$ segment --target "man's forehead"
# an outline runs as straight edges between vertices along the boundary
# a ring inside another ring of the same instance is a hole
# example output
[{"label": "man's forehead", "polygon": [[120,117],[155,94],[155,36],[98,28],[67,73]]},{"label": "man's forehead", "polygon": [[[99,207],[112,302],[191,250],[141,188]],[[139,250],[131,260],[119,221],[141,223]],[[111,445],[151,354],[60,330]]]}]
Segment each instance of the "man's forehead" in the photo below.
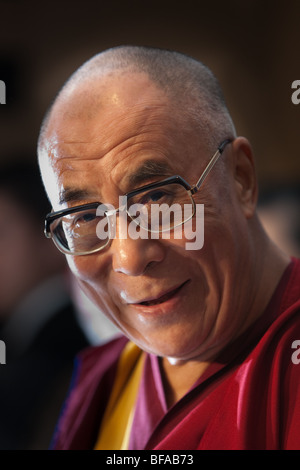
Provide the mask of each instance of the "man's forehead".
[{"label": "man's forehead", "polygon": [[121,107],[130,107],[134,104],[141,104],[166,98],[165,92],[152,81],[146,73],[140,72],[130,72],[125,70],[119,73],[115,72],[106,74],[101,76],[89,77],[75,83],[71,83],[65,87],[59,95],[53,107],[54,111],[57,108],[60,112],[64,111],[73,117],[80,115],[85,114],[87,118],[93,118],[100,108],[103,109],[111,108],[115,110]]},{"label": "man's forehead", "polygon": [[164,93],[153,84],[145,74],[127,74],[126,76],[117,80],[116,77],[111,77],[105,81],[101,80],[90,80],[82,83],[68,91],[64,92],[54,105],[49,118],[45,135],[44,144],[47,148],[48,153],[53,158],[61,158],[65,155],[57,148],[62,144],[67,144],[69,149],[73,143],[79,149],[81,144],[91,144],[101,140],[104,144],[110,133],[118,137],[118,133],[125,129],[126,121],[131,126],[135,124],[144,127],[152,114],[163,112],[168,113],[167,109],[171,105]]},{"label": "man's forehead", "polygon": [[[70,168],[77,168],[83,163],[81,167],[85,175],[89,175],[88,164],[92,170],[96,162],[103,159],[108,163],[106,170],[118,184],[121,177],[120,173],[124,172],[124,180],[128,189],[140,186],[150,178],[158,178],[171,175],[170,166],[175,170],[177,165],[172,165],[178,160],[178,171],[182,170],[179,160],[185,160],[185,151],[191,140],[183,129],[189,127],[187,120],[182,118],[182,109],[176,110],[162,91],[153,86],[146,75],[139,76],[128,75],[118,82],[110,79],[110,83],[102,98],[96,81],[90,89],[85,86],[71,91],[58,102],[54,108],[48,127],[44,150],[44,155],[48,154],[48,159],[52,160],[52,167],[57,177]],[[60,195],[60,200],[77,197],[83,187],[74,185],[72,180],[72,186],[62,188],[65,193]],[[84,89],[90,96],[95,96],[95,101],[100,100],[97,106],[91,99],[84,101]],[[138,162],[126,156],[136,152]],[[162,163],[166,158],[155,158],[160,157],[172,157],[172,162]],[[180,158],[175,158],[176,152],[180,154]],[[195,128],[189,132],[195,134]],[[129,160],[130,168],[126,166]],[[104,168],[98,165],[99,170]],[[124,167],[122,161],[126,162]]]}]

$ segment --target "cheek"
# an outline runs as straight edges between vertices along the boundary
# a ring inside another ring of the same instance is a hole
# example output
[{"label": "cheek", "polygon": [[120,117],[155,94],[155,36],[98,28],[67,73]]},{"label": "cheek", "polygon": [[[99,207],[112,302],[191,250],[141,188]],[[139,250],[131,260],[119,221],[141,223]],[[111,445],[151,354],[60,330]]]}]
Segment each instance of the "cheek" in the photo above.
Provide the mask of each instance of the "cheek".
[{"label": "cheek", "polygon": [[99,255],[96,254],[88,256],[81,256],[75,257],[67,256],[67,261],[70,269],[76,278],[78,283],[84,292],[100,309],[104,314],[110,318],[113,316],[113,312],[117,309],[109,288],[109,273],[107,264],[104,254]]},{"label": "cheek", "polygon": [[89,273],[88,268],[90,264],[89,260],[88,262],[88,257],[75,257],[67,255],[66,258],[69,267],[71,271],[78,280],[81,280],[86,279]]},{"label": "cheek", "polygon": [[81,281],[90,283],[95,282],[99,283],[102,279],[107,277],[108,269],[108,262],[106,254],[103,252],[99,253],[95,253],[90,255],[82,256],[71,256],[67,255],[66,258],[70,269],[77,279]]},{"label": "cheek", "polygon": [[95,255],[88,256],[81,256],[75,257],[67,256],[67,261],[70,269],[73,274],[77,280],[78,283],[87,296],[92,300],[95,301],[95,293],[102,292],[104,291],[104,282],[101,276],[101,267],[97,267],[97,262],[94,261]]}]

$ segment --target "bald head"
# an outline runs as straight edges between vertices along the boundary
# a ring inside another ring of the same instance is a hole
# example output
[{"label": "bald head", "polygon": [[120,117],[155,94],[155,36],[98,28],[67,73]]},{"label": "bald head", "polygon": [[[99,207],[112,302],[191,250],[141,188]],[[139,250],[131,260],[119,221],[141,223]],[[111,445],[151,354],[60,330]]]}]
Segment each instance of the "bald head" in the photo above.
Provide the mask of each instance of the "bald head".
[{"label": "bald head", "polygon": [[[80,67],[68,80],[62,88],[53,104],[46,115],[42,125],[38,145],[38,149],[42,146],[50,118],[56,105],[61,102],[65,102],[76,96],[77,103],[81,96],[86,108],[88,103],[91,114],[94,108],[99,106],[101,102],[101,92],[97,93],[93,86],[93,95],[86,93],[89,84],[106,80],[117,76],[121,87],[122,85],[122,75],[127,74],[145,74],[155,86],[163,92],[172,105],[176,107],[187,119],[192,119],[195,125],[195,130],[200,131],[202,139],[211,147],[215,147],[224,136],[235,137],[235,129],[225,103],[221,88],[216,78],[210,70],[200,62],[186,55],[174,51],[152,48],[133,46],[122,46],[107,50],[94,56]],[[78,95],[79,89],[83,91]]]}]

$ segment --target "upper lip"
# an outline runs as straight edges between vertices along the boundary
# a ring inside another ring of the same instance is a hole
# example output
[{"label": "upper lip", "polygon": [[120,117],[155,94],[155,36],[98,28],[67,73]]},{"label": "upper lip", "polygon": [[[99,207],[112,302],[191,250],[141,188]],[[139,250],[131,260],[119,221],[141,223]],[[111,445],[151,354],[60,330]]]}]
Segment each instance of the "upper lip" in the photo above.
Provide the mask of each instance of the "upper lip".
[{"label": "upper lip", "polygon": [[185,281],[181,283],[160,293],[157,295],[146,297],[140,300],[128,302],[130,304],[136,305],[148,302],[155,301],[159,301],[159,299],[165,296],[174,292],[180,288],[184,286],[183,285],[187,283],[189,281]]}]

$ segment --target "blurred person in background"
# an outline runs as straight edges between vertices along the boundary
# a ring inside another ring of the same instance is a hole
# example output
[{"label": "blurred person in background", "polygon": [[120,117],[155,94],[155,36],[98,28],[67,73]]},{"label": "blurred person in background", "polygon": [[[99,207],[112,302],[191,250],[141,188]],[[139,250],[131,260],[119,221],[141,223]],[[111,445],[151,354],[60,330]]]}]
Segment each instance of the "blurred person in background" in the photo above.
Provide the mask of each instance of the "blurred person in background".
[{"label": "blurred person in background", "polygon": [[291,255],[300,257],[300,185],[290,184],[282,187],[266,188],[260,191],[260,196],[258,206],[258,213],[265,229],[271,238],[282,250]]},{"label": "blurred person in background", "polygon": [[90,343],[77,320],[78,312],[75,308],[69,294],[69,280],[64,257],[46,241],[43,232],[43,217],[50,209],[40,178],[37,166],[14,161],[2,167],[0,178],[0,338],[6,344],[6,364],[0,367],[0,449],[39,449],[48,448],[53,431],[70,379],[74,355]]}]

